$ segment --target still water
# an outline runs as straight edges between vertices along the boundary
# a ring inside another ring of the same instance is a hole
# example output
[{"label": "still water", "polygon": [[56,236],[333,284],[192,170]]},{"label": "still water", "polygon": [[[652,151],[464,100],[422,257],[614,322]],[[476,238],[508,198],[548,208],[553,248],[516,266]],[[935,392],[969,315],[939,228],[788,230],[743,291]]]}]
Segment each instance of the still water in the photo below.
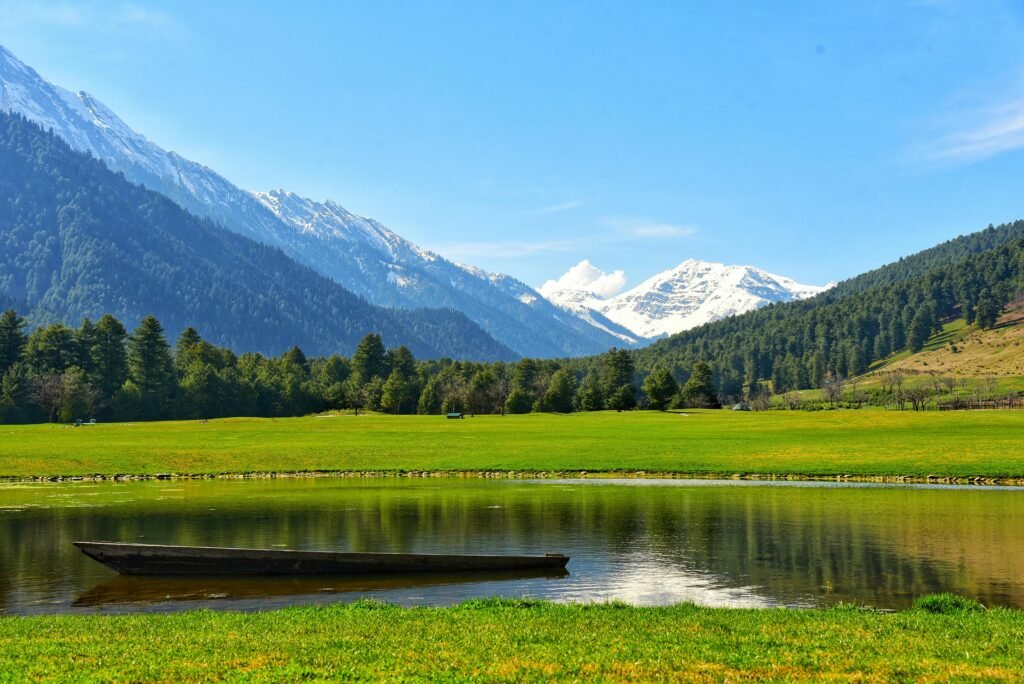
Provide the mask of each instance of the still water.
[{"label": "still water", "polygon": [[[823,606],[846,600],[881,608],[902,608],[920,594],[950,590],[989,604],[1024,608],[1024,491],[998,488],[919,487],[702,481],[612,480],[535,481],[439,479],[279,479],[0,485],[0,614],[166,611],[204,607],[248,610],[369,598],[409,605],[442,605],[482,596],[531,597],[562,601],[622,600],[633,604],[654,605],[688,601],[717,606]],[[564,552],[572,557],[567,573],[273,579],[183,579],[120,577],[80,553],[70,544],[77,539],[171,544],[378,552],[519,553]]]}]

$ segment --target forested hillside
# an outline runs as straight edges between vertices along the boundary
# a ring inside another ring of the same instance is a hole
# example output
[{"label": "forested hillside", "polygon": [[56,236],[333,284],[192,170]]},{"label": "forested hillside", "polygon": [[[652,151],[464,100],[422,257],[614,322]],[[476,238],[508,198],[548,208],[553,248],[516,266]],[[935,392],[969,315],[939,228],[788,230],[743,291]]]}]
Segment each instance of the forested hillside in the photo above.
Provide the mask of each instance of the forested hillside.
[{"label": "forested hillside", "polygon": [[[352,356],[309,357],[297,346],[274,358],[254,353],[237,354],[203,340],[196,330],[185,329],[172,350],[158,320],[148,316],[131,335],[117,318],[107,315],[74,328],[58,323],[30,330],[14,310],[0,316],[0,423],[92,417],[123,420],[244,415],[286,416],[330,409],[381,410],[393,413],[435,414],[451,411],[480,413],[686,407],[713,407],[743,397],[765,399],[768,384],[776,392],[820,386],[841,390],[843,379],[862,373],[872,361],[902,350],[918,351],[944,323],[963,316],[963,323],[947,323],[947,329],[984,330],[994,327],[1007,301],[1019,308],[1024,281],[1024,239],[968,257],[954,265],[833,302],[815,300],[774,306],[684,333],[640,352],[613,349],[598,357],[558,361],[523,359],[514,364],[416,360],[408,347],[387,348],[378,334],[363,337]],[[923,409],[934,392],[926,388],[905,391],[886,388],[874,399],[862,393],[851,400],[857,407],[869,401]],[[974,386],[975,403],[999,398],[994,384]],[[949,383],[944,400],[947,407],[962,405],[956,383]]]},{"label": "forested hillside", "polygon": [[514,354],[461,314],[448,310],[396,311],[373,306],[335,283],[298,264],[279,251],[230,232],[209,221],[195,217],[161,195],[132,184],[90,156],[72,151],[62,140],[15,115],[0,113],[0,293],[34,322],[75,322],[109,313],[134,326],[147,314],[156,314],[173,336],[190,325],[200,327],[213,342],[233,349],[277,354],[296,344],[314,354],[350,353],[365,334],[377,331],[391,345],[405,344],[419,356],[510,360]]},{"label": "forested hillside", "polygon": [[[992,327],[1004,306],[1024,288],[1024,239],[1005,242],[1020,233],[1024,223],[1019,222],[956,240],[864,276],[864,280],[848,286],[846,296],[829,293],[804,301],[775,305],[678,334],[635,353],[638,367],[645,371],[655,368],[686,369],[701,361],[709,362],[715,370],[716,385],[723,394],[737,396],[756,387],[761,381],[771,380],[773,391],[820,387],[825,380],[846,378],[864,373],[872,363],[904,348],[918,352],[931,334],[946,320],[959,317],[982,328]],[[1000,246],[973,254],[976,249],[1002,242]],[[856,290],[872,281],[891,282]],[[929,264],[948,264],[928,270]]]},{"label": "forested hillside", "polygon": [[949,240],[933,247],[903,258],[895,262],[843,281],[827,291],[824,297],[832,301],[842,297],[923,275],[929,271],[955,264],[971,256],[1024,238],[1024,219],[995,227],[990,225],[986,229]]}]

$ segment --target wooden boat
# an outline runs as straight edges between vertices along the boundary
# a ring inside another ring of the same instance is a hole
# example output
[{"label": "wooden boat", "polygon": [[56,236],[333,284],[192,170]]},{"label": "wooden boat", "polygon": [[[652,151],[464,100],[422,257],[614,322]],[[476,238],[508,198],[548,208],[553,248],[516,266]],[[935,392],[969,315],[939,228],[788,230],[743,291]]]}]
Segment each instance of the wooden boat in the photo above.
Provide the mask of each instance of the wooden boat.
[{"label": "wooden boat", "polygon": [[330,575],[439,572],[472,572],[553,568],[564,568],[570,558],[562,554],[528,555],[471,555],[339,552],[253,549],[240,548],[176,546],[109,542],[83,542],[72,542],[88,556],[124,575]]}]

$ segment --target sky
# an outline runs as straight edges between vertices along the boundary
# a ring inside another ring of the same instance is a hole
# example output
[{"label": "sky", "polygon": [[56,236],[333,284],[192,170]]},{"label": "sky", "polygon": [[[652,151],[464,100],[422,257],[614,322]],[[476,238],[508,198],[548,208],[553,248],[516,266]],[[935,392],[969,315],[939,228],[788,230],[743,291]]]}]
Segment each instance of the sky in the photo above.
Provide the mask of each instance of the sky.
[{"label": "sky", "polygon": [[285,189],[316,199],[333,199],[355,213],[378,219],[403,236],[452,259],[512,275],[537,287],[585,259],[627,287],[689,258],[753,265],[815,285],[850,276],[986,225],[1024,218],[1024,2],[1017,0],[891,0],[883,2],[524,2],[466,1],[269,2],[218,0],[157,2],[0,0],[0,43],[57,85],[90,92],[155,143],[209,166],[247,190]]}]

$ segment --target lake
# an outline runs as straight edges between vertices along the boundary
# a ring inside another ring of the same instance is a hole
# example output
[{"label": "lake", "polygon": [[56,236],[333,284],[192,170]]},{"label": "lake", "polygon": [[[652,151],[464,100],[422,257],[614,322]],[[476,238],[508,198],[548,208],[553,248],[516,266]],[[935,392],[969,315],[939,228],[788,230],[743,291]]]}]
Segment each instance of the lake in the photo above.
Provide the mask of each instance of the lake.
[{"label": "lake", "polygon": [[[1005,488],[853,485],[695,480],[550,480],[289,478],[258,480],[202,480],[0,485],[0,614],[172,611],[204,607],[249,610],[370,598],[408,605],[443,605],[483,596],[528,597],[562,601],[620,600],[641,606],[689,601],[716,606],[824,606],[846,601],[887,609],[903,608],[921,594],[948,591],[979,599],[987,605],[1024,606],[1024,490]],[[521,553],[564,552],[572,557],[566,573],[339,578],[217,579],[120,577],[73,548],[75,539],[171,544],[378,552]]]}]

